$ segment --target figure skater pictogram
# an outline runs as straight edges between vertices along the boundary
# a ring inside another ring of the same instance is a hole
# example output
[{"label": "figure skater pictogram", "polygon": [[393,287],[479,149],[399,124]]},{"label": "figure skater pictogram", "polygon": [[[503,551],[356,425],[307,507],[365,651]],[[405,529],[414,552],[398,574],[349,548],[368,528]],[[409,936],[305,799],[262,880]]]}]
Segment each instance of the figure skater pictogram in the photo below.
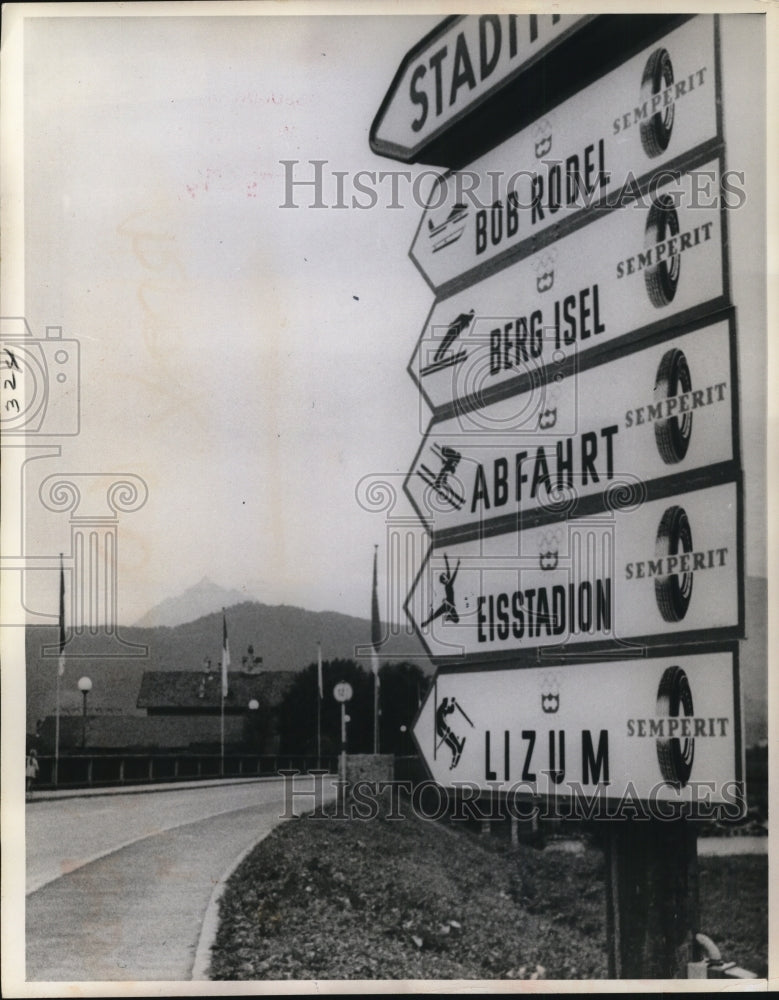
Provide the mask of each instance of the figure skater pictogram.
[{"label": "figure skater pictogram", "polygon": [[459,559],[453,572],[450,568],[448,558],[445,553],[444,558],[446,566],[446,571],[440,574],[439,580],[444,586],[445,595],[444,599],[436,611],[431,613],[429,617],[421,625],[422,629],[439,617],[443,616],[443,622],[459,623],[459,616],[455,606],[454,583],[460,564]]}]

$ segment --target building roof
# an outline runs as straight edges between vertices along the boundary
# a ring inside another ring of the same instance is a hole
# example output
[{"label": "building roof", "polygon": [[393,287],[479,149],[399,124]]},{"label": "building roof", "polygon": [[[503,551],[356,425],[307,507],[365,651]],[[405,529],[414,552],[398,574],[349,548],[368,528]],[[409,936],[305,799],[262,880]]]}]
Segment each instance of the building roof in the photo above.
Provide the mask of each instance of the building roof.
[{"label": "building roof", "polygon": [[[211,708],[219,709],[221,698],[221,671],[145,671],[142,678],[137,703],[138,709],[184,709],[199,710]],[[228,680],[228,693],[225,699],[225,708],[248,708],[249,700],[256,699],[262,707],[277,707],[295,680],[295,673],[281,671],[257,673],[230,672]]]}]

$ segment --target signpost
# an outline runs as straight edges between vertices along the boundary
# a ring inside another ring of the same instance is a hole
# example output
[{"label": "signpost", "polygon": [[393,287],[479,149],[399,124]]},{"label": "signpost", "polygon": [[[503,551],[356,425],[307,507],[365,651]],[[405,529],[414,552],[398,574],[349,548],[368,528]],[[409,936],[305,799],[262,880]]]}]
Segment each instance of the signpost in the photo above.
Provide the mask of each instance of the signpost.
[{"label": "signpost", "polygon": [[483,107],[487,100],[592,19],[592,16],[507,14],[503,15],[455,16],[446,19],[405,56],[370,131],[370,144],[374,152],[408,162],[415,160],[441,135],[450,131],[467,114]]},{"label": "signpost", "polygon": [[[413,731],[431,776],[446,788],[465,783],[480,792],[529,798],[552,810],[564,802],[569,815],[621,819],[609,826],[607,905],[610,973],[620,977],[675,977],[694,957],[696,839],[683,817],[739,817],[745,812],[737,644],[744,631],[743,532],[736,319],[730,300],[727,213],[743,197],[725,167],[718,16],[626,18],[608,16],[540,19],[521,41],[520,22],[510,15],[447,19],[405,58],[370,131],[373,151],[407,161],[423,158],[450,168],[434,184],[409,254],[436,296],[408,369],[433,416],[404,485],[432,540],[405,609],[438,672]],[[646,823],[631,822],[638,806],[649,810]]]},{"label": "signpost", "polygon": [[467,283],[488,265],[507,255],[524,241],[545,234],[556,238],[560,228],[602,202],[621,204],[650,175],[666,180],[685,158],[708,143],[712,150],[721,137],[716,103],[719,92],[713,17],[699,17],[690,21],[543,116],[464,169],[447,174],[436,182],[409,253],[431,287],[441,295]]},{"label": "signpost", "polygon": [[744,632],[740,526],[740,491],[738,483],[731,482],[644,502],[639,491],[625,497],[632,505],[586,518],[555,520],[509,534],[485,535],[431,549],[409,595],[406,610],[431,659],[435,664],[496,662],[524,653],[525,662],[539,662],[541,656],[566,655],[572,650],[632,647],[638,653],[643,646],[736,637]]},{"label": "signpost", "polygon": [[[554,507],[562,488],[572,491],[568,517],[595,512],[604,507],[603,491],[642,489],[648,498],[670,475],[703,476],[714,466],[738,461],[735,336],[732,315],[715,321],[703,320],[683,334],[673,328],[649,346],[634,344],[608,365],[578,366],[574,355],[555,365],[550,349],[550,364],[539,370],[532,389],[477,409],[431,423],[405,483],[405,490],[420,519],[433,531],[437,547],[459,536],[515,530],[520,514],[524,525]],[[501,326],[496,326],[492,354],[495,369],[515,346],[504,346]]]},{"label": "signpost", "polygon": [[[537,380],[541,370],[575,356],[578,364],[618,348],[705,311],[707,315],[725,305],[727,287],[724,212],[717,193],[722,191],[722,163],[716,159],[703,161],[691,171],[612,211],[598,212],[588,224],[540,251],[533,241],[524,243],[525,255],[509,261],[506,267],[435,303],[408,368],[430,408],[438,414],[478,408],[503,395],[520,393]],[[661,259],[656,248],[665,244]],[[664,242],[659,231],[667,229]]]},{"label": "signpost", "polygon": [[584,814],[602,819],[622,816],[626,802],[643,806],[645,815],[741,818],[744,812],[743,769],[736,646],[730,645],[701,653],[665,654],[607,662],[577,662],[533,668],[504,667],[438,672],[414,726],[413,735],[430,774],[440,785],[450,788],[470,786],[488,794],[498,794],[513,802],[546,800],[541,812],[549,817]]}]

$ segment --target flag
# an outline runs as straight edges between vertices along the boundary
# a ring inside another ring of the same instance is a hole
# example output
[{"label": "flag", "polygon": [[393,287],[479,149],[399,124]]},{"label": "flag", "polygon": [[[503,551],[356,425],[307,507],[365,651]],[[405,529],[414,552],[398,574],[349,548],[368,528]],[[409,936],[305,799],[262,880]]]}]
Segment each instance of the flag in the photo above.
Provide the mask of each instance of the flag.
[{"label": "flag", "polygon": [[227,697],[228,691],[228,671],[230,664],[230,660],[229,645],[226,622],[226,617],[223,609],[223,641],[221,667],[222,691],[222,698]]},{"label": "flag", "polygon": [[323,697],[323,686],[322,665],[321,642],[318,642],[318,690],[320,701]]},{"label": "flag", "polygon": [[59,600],[59,645],[58,676],[63,676],[65,669],[65,645],[66,641],[65,630],[65,593],[64,570],[61,554],[60,561],[60,577]]},{"label": "flag", "polygon": [[377,550],[378,546],[375,546],[374,555],[372,599],[371,642],[372,646],[371,661],[372,670],[377,682],[379,681],[379,668],[378,649],[381,643],[382,635],[379,614],[379,607],[377,585]]}]

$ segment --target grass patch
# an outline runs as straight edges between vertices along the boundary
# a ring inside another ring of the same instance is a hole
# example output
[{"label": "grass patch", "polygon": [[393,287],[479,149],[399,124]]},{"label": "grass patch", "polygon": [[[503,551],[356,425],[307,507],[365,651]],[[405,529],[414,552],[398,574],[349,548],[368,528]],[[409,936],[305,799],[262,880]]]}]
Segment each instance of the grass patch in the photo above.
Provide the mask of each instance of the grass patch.
[{"label": "grass patch", "polygon": [[698,859],[700,908],[700,929],[716,943],[725,959],[730,960],[762,977],[767,977],[768,907],[768,855],[745,855],[743,856],[707,857]]},{"label": "grass patch", "polygon": [[[213,951],[211,977],[218,980],[355,979],[607,979],[604,864],[602,851],[583,839],[572,853],[549,841],[544,851],[525,844],[513,849],[506,840],[419,819],[409,813],[402,821],[304,818],[283,823],[247,857],[229,881],[220,904],[220,926]],[[721,948],[724,956],[764,976],[767,968],[767,857],[701,858],[701,927]]]}]

